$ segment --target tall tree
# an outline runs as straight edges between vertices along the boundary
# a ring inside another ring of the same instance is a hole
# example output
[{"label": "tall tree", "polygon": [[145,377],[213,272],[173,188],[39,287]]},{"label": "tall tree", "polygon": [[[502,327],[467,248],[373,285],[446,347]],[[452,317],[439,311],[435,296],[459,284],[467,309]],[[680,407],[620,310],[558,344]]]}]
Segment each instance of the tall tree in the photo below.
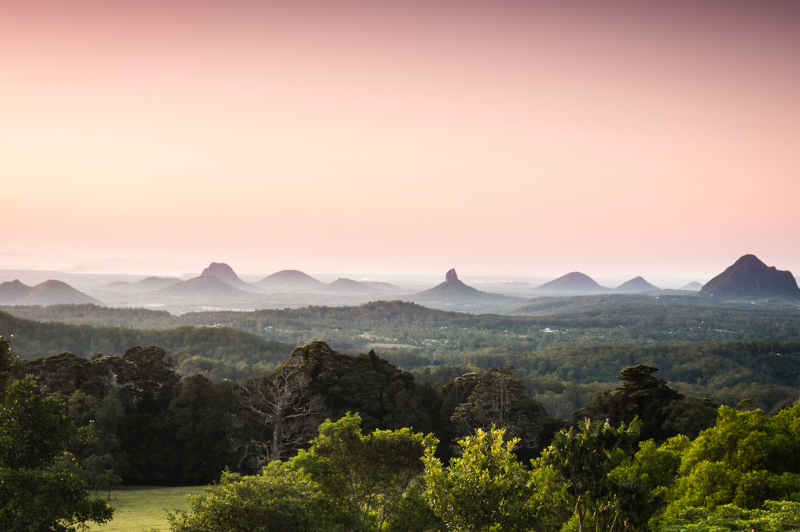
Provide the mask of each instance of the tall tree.
[{"label": "tall tree", "polygon": [[594,523],[596,530],[622,530],[626,528],[625,509],[636,506],[636,501],[630,499],[644,495],[636,484],[628,484],[636,480],[629,477],[620,478],[618,483],[608,474],[633,454],[640,426],[637,418],[627,428],[623,423],[617,430],[606,422],[585,419],[578,430],[574,427],[557,433],[552,444],[543,454],[541,464],[552,468],[563,478],[574,501],[574,510],[579,532],[583,532],[587,517]]},{"label": "tall tree", "polygon": [[517,438],[521,447],[529,450],[538,449],[543,428],[550,417],[545,408],[527,394],[521,381],[513,376],[513,367],[501,367],[492,369],[480,377],[474,374],[468,374],[461,378],[475,380],[467,399],[456,407],[451,419],[457,430],[463,436],[475,433],[478,428],[487,431],[494,427],[503,429],[507,438]]},{"label": "tall tree", "polygon": [[518,438],[505,441],[505,430],[492,427],[488,432],[478,428],[475,435],[466,437],[458,442],[462,450],[461,456],[451,459],[449,466],[444,467],[439,459],[434,456],[433,449],[429,447],[425,455],[425,479],[430,503],[435,513],[444,521],[449,531],[488,532],[499,530],[528,530],[535,517],[527,503],[534,490],[529,474],[513,453],[514,446],[519,442]]},{"label": "tall tree", "polygon": [[308,472],[320,486],[323,494],[332,501],[352,530],[362,531],[373,530],[378,532],[382,530],[423,471],[422,457],[426,449],[435,446],[435,437],[414,433],[408,428],[396,430],[377,430],[367,435],[362,435],[360,415],[348,415],[335,422],[326,421],[319,427],[319,436],[313,440],[308,451],[301,451],[291,462]]},{"label": "tall tree", "polygon": [[241,452],[242,459],[240,463],[250,462],[250,467],[265,461],[281,460],[311,439],[316,432],[321,416],[325,410],[322,400],[319,396],[312,397],[309,386],[310,378],[300,370],[300,358],[292,358],[281,364],[273,371],[261,377],[242,382],[236,392],[237,402],[246,415],[238,419],[237,427],[238,437],[236,445]]},{"label": "tall tree", "polygon": [[[102,523],[110,520],[113,511],[102,500],[90,498],[86,485],[77,474],[61,467],[59,463],[65,452],[64,443],[78,433],[68,415],[64,404],[43,395],[32,377],[28,376],[2,389],[2,405],[0,409],[0,529],[12,531],[43,531],[66,532],[91,521]],[[0,372],[13,357],[8,341],[0,338]]]},{"label": "tall tree", "polygon": [[712,426],[716,416],[717,405],[709,401],[686,397],[677,391],[669,387],[666,380],[653,376],[660,369],[656,367],[639,364],[622,370],[618,378],[623,384],[610,392],[598,392],[591,397],[584,408],[575,412],[574,416],[576,422],[586,417],[599,421],[608,420],[613,427],[623,423],[630,424],[635,417],[641,421],[640,438],[644,440],[651,439],[662,441],[688,431],[690,436],[696,436],[701,430]]}]

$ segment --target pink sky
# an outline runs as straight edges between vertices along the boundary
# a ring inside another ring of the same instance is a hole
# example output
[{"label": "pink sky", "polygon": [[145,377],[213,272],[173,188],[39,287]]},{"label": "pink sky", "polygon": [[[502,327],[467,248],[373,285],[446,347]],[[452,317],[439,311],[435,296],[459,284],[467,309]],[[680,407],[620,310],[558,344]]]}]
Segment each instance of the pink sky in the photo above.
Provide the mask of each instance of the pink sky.
[{"label": "pink sky", "polygon": [[715,275],[744,253],[754,253],[770,265],[800,273],[800,4],[794,0],[629,2],[559,1],[318,2],[70,0],[0,3],[0,175],[3,221],[0,227],[0,268],[57,268],[150,273],[199,270],[212,261],[226,261],[238,271],[265,274],[288,267],[317,272],[422,273],[457,268],[461,274],[559,275],[576,269],[591,275],[636,274]]}]

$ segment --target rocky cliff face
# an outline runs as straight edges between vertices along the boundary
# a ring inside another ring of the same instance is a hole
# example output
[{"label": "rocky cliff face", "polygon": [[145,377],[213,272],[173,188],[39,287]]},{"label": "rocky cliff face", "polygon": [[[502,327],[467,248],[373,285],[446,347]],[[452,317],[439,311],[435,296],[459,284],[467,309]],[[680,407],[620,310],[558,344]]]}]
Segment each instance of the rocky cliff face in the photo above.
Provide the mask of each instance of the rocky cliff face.
[{"label": "rocky cliff face", "polygon": [[448,282],[454,282],[459,281],[458,277],[456,273],[455,269],[450,269],[446,274],[445,281]]},{"label": "rocky cliff face", "polygon": [[699,297],[716,298],[759,297],[783,297],[796,298],[800,297],[800,289],[791,272],[778,270],[774,267],[769,267],[754,255],[744,255],[723,272],[706,283],[699,292]]}]

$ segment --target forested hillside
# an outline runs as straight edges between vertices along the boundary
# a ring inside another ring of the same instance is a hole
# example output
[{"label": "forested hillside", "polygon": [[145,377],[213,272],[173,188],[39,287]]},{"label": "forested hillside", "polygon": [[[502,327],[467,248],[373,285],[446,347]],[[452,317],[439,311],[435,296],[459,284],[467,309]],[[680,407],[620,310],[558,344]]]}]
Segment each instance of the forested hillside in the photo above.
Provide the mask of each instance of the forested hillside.
[{"label": "forested hillside", "polygon": [[[746,398],[769,413],[794,401],[800,391],[800,343],[771,341],[705,342],[668,343],[661,345],[639,345],[632,343],[555,343],[533,347],[512,333],[496,333],[494,319],[506,327],[520,326],[516,318],[471,315],[430,311],[419,306],[398,303],[389,305],[375,304],[385,313],[368,319],[363,307],[356,307],[364,319],[352,318],[360,326],[380,326],[377,320],[416,331],[463,331],[456,325],[470,325],[471,330],[487,332],[483,339],[493,338],[499,341],[456,347],[456,341],[434,344],[424,349],[408,348],[399,349],[380,344],[374,348],[376,353],[398,366],[412,372],[420,382],[436,383],[469,372],[482,373],[493,367],[512,366],[530,394],[558,416],[566,417],[584,405],[590,395],[614,385],[618,373],[625,367],[642,364],[660,367],[660,375],[680,390],[732,406]],[[292,345],[271,340],[231,327],[182,325],[172,329],[137,329],[35,322],[0,313],[0,333],[15,336],[15,349],[22,358],[42,357],[68,351],[84,357],[97,353],[122,354],[131,345],[160,345],[170,353],[181,375],[201,374],[215,381],[226,378],[237,380],[261,375],[287,356]],[[301,310],[306,316],[314,314],[318,323],[343,324],[345,315],[356,310],[318,307]],[[257,329],[270,320],[265,310],[264,315],[250,316],[251,322],[237,322],[242,327]],[[361,350],[352,348],[345,351],[355,355]],[[221,321],[224,314],[212,314]],[[92,307],[80,307],[95,312]]]},{"label": "forested hillside", "polygon": [[3,311],[27,319],[91,325],[162,329],[183,326],[224,326],[247,331],[263,338],[295,345],[321,339],[340,350],[353,352],[375,348],[411,349],[416,352],[459,351],[470,349],[499,348],[516,351],[531,351],[557,344],[615,343],[658,344],[704,341],[773,340],[791,341],[800,338],[800,310],[790,307],[705,303],[696,297],[658,298],[646,296],[585,296],[541,301],[537,313],[549,310],[547,316],[508,316],[449,312],[430,309],[413,303],[380,301],[354,307],[308,307],[297,309],[269,309],[246,312],[200,312],[174,316],[162,311],[135,309],[112,309],[90,305],[38,307],[4,307]]},{"label": "forested hillside", "polygon": [[246,378],[263,373],[285,358],[292,349],[290,345],[258,337],[244,331],[225,327],[203,327],[181,326],[171,329],[135,329],[123,327],[97,327],[50,322],[44,323],[18,318],[0,311],[0,335],[14,338],[14,347],[18,356],[27,359],[68,352],[87,358],[97,353],[112,354],[122,354],[133,345],[159,345],[168,350],[183,374],[202,373],[214,379],[229,378]]}]

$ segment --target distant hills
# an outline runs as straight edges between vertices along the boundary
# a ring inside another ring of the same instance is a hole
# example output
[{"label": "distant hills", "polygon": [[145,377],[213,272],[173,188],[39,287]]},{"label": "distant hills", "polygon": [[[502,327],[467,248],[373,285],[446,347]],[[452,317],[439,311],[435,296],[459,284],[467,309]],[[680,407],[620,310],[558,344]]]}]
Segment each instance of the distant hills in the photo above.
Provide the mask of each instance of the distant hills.
[{"label": "distant hills", "polygon": [[269,308],[297,308],[309,306],[346,306],[363,304],[370,301],[395,299],[419,303],[429,308],[461,312],[506,314],[544,311],[537,305],[543,298],[596,297],[614,294],[627,297],[694,297],[714,298],[723,301],[739,298],[749,304],[751,299],[759,298],[763,304],[800,305],[800,288],[791,273],[768,267],[753,255],[746,255],[704,287],[695,281],[679,289],[661,289],[638,275],[614,288],[605,287],[584,273],[575,271],[536,287],[537,282],[507,281],[477,277],[474,286],[464,283],[453,268],[448,271],[443,282],[430,288],[434,283],[415,276],[402,277],[399,286],[382,280],[359,280],[342,277],[328,284],[298,270],[281,270],[253,283],[244,282],[227,263],[213,262],[197,277],[185,281],[174,277],[146,277],[119,274],[95,276],[116,282],[102,284],[96,280],[89,282],[89,277],[76,276],[74,283],[83,292],[64,282],[52,280],[33,286],[27,286],[43,279],[39,272],[25,271],[4,277],[12,281],[0,283],[0,306],[14,306],[72,304],[98,304],[123,308],[162,309],[177,315],[204,310],[253,310]]},{"label": "distant hills", "polygon": [[502,313],[517,307],[526,300],[520,298],[482,291],[467,285],[458,278],[455,268],[446,273],[444,282],[434,287],[412,295],[403,297],[404,300],[423,304],[432,308],[484,313]]},{"label": "distant hills", "polygon": [[568,294],[572,295],[609,293],[609,289],[600,285],[590,277],[580,272],[571,272],[552,281],[543,284],[535,288],[536,291],[552,294]]},{"label": "distant hills", "polygon": [[151,290],[157,290],[182,281],[180,279],[171,277],[159,277],[151,276],[136,282],[116,281],[102,287],[107,290],[126,291]]},{"label": "distant hills", "polygon": [[791,272],[779,270],[775,267],[769,267],[754,255],[749,254],[741,257],[736,262],[703,286],[698,295],[706,298],[773,297],[800,298],[800,288]]},{"label": "distant hills", "polygon": [[413,301],[439,300],[483,299],[489,297],[504,297],[497,294],[492,294],[484,292],[469,286],[459,280],[455,269],[450,269],[446,274],[444,282],[430,289],[414,294]]},{"label": "distant hills", "polygon": [[369,286],[375,289],[382,291],[393,291],[395,292],[403,290],[397,286],[387,282],[371,281],[361,281],[360,283],[364,285]]},{"label": "distant hills", "polygon": [[9,282],[0,283],[0,304],[13,305],[38,305],[45,306],[61,304],[83,304],[87,303],[102,304],[99,300],[81,292],[63,282],[55,280],[48,280],[31,288],[17,280]]},{"label": "distant hills", "polygon": [[326,291],[331,291],[341,293],[373,293],[377,291],[375,287],[347,278],[338,278],[337,280],[331,283],[326,286]]},{"label": "distant hills", "polygon": [[241,290],[248,292],[252,292],[258,290],[253,286],[240,279],[233,269],[227,263],[217,263],[213,262],[201,272],[200,277],[207,277],[212,276],[217,278],[227,284]]},{"label": "distant hills", "polygon": [[217,277],[213,275],[202,275],[197,277],[168,286],[157,291],[159,294],[194,299],[212,299],[217,298],[221,299],[240,298],[251,297],[250,293],[239,289],[221,280]]},{"label": "distant hills", "polygon": [[7,304],[15,302],[27,296],[33,288],[21,282],[17,279],[13,280],[14,281],[0,283],[0,302]]},{"label": "distant hills", "polygon": [[256,283],[255,285],[265,289],[278,290],[318,290],[326,286],[324,283],[299,270],[281,270],[264,278]]},{"label": "distant hills", "polygon": [[658,291],[661,289],[653,285],[640,276],[637,276],[614,289],[614,292],[621,293],[644,293]]}]

